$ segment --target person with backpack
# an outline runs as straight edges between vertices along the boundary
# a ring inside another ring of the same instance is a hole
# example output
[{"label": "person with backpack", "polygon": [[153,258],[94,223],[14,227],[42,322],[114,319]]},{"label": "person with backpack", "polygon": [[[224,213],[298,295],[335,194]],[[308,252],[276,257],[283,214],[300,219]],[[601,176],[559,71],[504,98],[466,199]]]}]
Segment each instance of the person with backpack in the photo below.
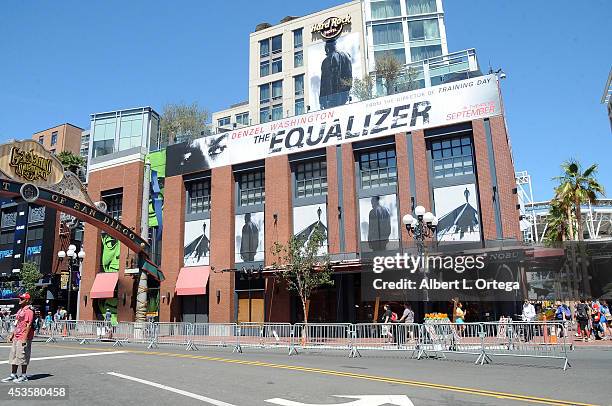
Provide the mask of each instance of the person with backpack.
[{"label": "person with backpack", "polygon": [[593,336],[596,340],[602,340],[605,333],[605,330],[602,325],[602,320],[603,316],[600,310],[601,307],[598,301],[593,303],[591,310],[591,324]]},{"label": "person with backpack", "polygon": [[590,339],[589,334],[589,329],[588,327],[590,315],[590,307],[585,303],[585,299],[583,297],[578,304],[576,308],[576,318],[581,331],[582,341],[585,342]]},{"label": "person with backpack", "polygon": [[394,337],[392,330],[392,326],[387,324],[397,321],[397,314],[391,311],[389,304],[385,304],[384,307],[385,312],[384,312],[382,320],[383,323],[386,324],[383,328],[383,334],[389,338],[389,342],[392,342]]}]

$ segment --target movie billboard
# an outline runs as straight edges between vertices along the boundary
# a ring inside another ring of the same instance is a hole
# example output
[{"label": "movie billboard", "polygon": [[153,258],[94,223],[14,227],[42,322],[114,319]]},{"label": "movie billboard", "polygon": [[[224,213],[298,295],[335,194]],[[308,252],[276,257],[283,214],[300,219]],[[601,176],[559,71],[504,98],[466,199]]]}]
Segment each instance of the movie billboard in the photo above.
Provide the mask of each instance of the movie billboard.
[{"label": "movie billboard", "polygon": [[437,236],[437,241],[479,241],[481,238],[481,227],[475,183],[438,188],[434,189],[434,200],[435,214],[438,219]]},{"label": "movie billboard", "polygon": [[263,261],[265,252],[264,227],[264,211],[256,212],[235,215],[235,263]]},{"label": "movie billboard", "polygon": [[298,206],[293,209],[293,233],[295,238],[301,240],[306,245],[317,232],[321,234],[324,239],[321,243],[321,246],[318,251],[318,255],[325,255],[328,251],[328,239],[327,216],[327,209],[326,204],[322,203],[323,204],[318,204],[303,206]]},{"label": "movie billboard", "polygon": [[184,248],[184,267],[193,266],[210,265],[210,219],[200,220],[190,221],[185,223]]},{"label": "movie billboard", "polygon": [[398,215],[398,207],[396,194],[389,194],[359,199],[360,236],[361,236],[362,247],[366,247],[373,251],[384,251],[393,248],[390,242],[399,240]]}]

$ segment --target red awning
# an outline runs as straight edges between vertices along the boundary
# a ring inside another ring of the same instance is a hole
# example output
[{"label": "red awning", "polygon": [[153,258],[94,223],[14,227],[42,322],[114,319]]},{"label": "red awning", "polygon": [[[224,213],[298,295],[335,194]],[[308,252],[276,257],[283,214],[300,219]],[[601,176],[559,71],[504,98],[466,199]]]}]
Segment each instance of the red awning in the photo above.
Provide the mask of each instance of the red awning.
[{"label": "red awning", "polygon": [[180,270],[177,281],[175,290],[178,295],[202,295],[206,293],[206,288],[210,272],[210,266],[196,266],[194,267],[184,267]]},{"label": "red awning", "polygon": [[116,285],[118,281],[118,272],[101,272],[97,273],[90,293],[90,298],[94,299],[97,298],[113,298]]}]

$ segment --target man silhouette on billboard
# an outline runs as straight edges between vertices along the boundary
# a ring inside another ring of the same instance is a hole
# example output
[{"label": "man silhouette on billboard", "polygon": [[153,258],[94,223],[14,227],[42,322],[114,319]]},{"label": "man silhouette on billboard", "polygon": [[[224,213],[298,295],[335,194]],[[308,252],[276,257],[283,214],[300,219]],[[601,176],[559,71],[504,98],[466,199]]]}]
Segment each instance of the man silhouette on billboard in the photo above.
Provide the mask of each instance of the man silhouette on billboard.
[{"label": "man silhouette on billboard", "polygon": [[321,79],[319,97],[319,102],[321,109],[331,108],[340,105],[346,104],[348,100],[350,90],[352,86],[352,71],[351,56],[345,52],[337,51],[335,39],[325,43],[325,49],[326,56],[321,65]]}]

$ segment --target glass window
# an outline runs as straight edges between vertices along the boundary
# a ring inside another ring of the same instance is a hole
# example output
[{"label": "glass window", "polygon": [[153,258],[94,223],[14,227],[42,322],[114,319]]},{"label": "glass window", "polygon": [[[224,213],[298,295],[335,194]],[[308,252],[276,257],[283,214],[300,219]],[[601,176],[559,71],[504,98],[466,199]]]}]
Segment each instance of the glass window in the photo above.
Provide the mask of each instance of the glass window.
[{"label": "glass window", "polygon": [[270,62],[269,60],[265,60],[265,61],[260,62],[260,77],[262,77],[266,76],[270,74]]},{"label": "glass window", "polygon": [[230,124],[230,117],[228,116],[229,117],[225,117],[218,119],[218,123],[217,126],[220,127],[229,126]]},{"label": "glass window", "polygon": [[299,162],[294,165],[294,172],[296,181],[295,194],[295,198],[302,198],[312,196],[326,195],[328,191],[327,177],[326,158],[318,158],[320,159]]},{"label": "glass window", "polygon": [[238,173],[236,177],[238,182],[239,192],[239,202],[240,206],[246,206],[260,204],[265,204],[265,177],[263,168],[252,171]]},{"label": "glass window", "polygon": [[294,67],[299,67],[303,66],[303,51],[299,50],[301,51],[296,51],[294,54]]},{"label": "glass window", "polygon": [[375,51],[374,54],[375,60],[378,60],[379,57],[390,55],[394,57],[399,60],[401,64],[406,64],[405,48],[401,48],[393,49],[381,51]]},{"label": "glass window", "polygon": [[44,142],[44,136],[40,136],[38,141],[39,141],[40,144],[43,144]]},{"label": "glass window", "polygon": [[359,163],[361,186],[362,189],[369,189],[378,187],[395,185],[397,182],[397,175],[396,156],[394,147],[393,148],[380,149],[364,151],[359,154]]},{"label": "glass window", "polygon": [[57,140],[58,132],[56,131],[54,132],[52,132],[51,141],[51,146],[53,146],[57,144]]},{"label": "glass window", "polygon": [[282,57],[279,57],[272,60],[272,74],[282,72]]},{"label": "glass window", "polygon": [[299,75],[294,77],[294,83],[295,95],[303,95],[304,93],[304,75]]},{"label": "glass window", "polygon": [[294,109],[295,115],[304,114],[304,99],[296,99]]},{"label": "glass window", "polygon": [[409,38],[411,41],[416,40],[437,39],[440,38],[440,33],[439,28],[438,19],[430,19],[426,20],[413,21],[409,22]]},{"label": "glass window", "polygon": [[260,57],[266,57],[268,56],[270,52],[269,45],[269,39],[265,39],[265,40],[260,41]]},{"label": "glass window", "polygon": [[270,116],[270,108],[268,107],[262,107],[264,108],[260,108],[260,123],[265,123],[269,121],[270,121],[271,117]]},{"label": "glass window", "polygon": [[241,113],[236,115],[235,117],[236,119],[236,123],[243,125],[248,125],[249,123],[249,113],[247,112],[243,113]]},{"label": "glass window", "polygon": [[120,131],[119,150],[121,151],[142,145],[142,114],[137,115],[122,116],[120,122]]},{"label": "glass window", "polygon": [[282,98],[282,80],[278,81],[272,82],[272,98],[273,100],[277,100]]},{"label": "glass window", "polygon": [[434,45],[430,46],[411,47],[411,58],[412,62],[421,61],[421,60],[430,59],[442,55],[442,50],[441,45]]},{"label": "glass window", "polygon": [[116,123],[116,119],[114,118],[96,120],[94,125],[93,146],[93,157],[103,156],[114,152],[115,131]]},{"label": "glass window", "polygon": [[436,12],[437,9],[436,4],[436,0],[406,0],[406,6],[408,15],[413,15]]},{"label": "glass window", "polygon": [[266,103],[270,101],[270,85],[268,82],[267,84],[261,85],[259,86],[260,92],[260,103]]},{"label": "glass window", "polygon": [[278,35],[274,37],[272,37],[271,42],[272,53],[274,54],[277,53],[282,52],[282,35]]},{"label": "glass window", "polygon": [[117,193],[117,194],[113,193],[105,196],[104,194],[101,199],[106,203],[107,207],[106,214],[111,217],[121,222],[122,210],[122,194]]},{"label": "glass window", "polygon": [[272,108],[272,120],[277,120],[282,119],[283,115],[283,108],[282,104],[277,104],[279,105],[274,105]]},{"label": "glass window", "polygon": [[380,1],[374,1],[370,2],[372,19],[378,19],[399,16],[401,13],[400,0],[384,0]]},{"label": "glass window", "polygon": [[372,26],[373,36],[373,44],[376,45],[386,44],[399,43],[404,41],[403,36],[402,23],[392,23],[390,24],[381,24]]},{"label": "glass window", "polygon": [[303,46],[303,29],[293,30],[294,40],[294,48],[299,48]]},{"label": "glass window", "polygon": [[430,150],[432,161],[434,178],[438,179],[461,175],[474,174],[473,163],[473,158],[471,138],[468,136],[462,136],[438,141],[432,141],[430,144]]},{"label": "glass window", "polygon": [[186,183],[187,198],[186,213],[198,213],[210,211],[211,195],[210,178],[205,178],[192,181]]}]

